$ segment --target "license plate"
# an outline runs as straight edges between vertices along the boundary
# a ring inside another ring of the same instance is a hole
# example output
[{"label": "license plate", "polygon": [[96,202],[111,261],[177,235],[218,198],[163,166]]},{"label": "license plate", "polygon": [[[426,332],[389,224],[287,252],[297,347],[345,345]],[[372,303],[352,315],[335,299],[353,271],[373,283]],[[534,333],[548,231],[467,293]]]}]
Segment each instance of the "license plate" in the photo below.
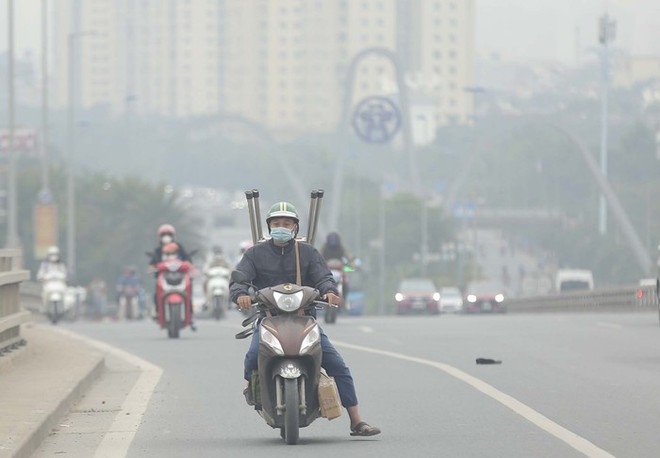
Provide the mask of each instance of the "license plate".
[{"label": "license plate", "polygon": [[422,301],[414,301],[412,304],[413,308],[417,309],[421,309],[426,308],[426,303]]},{"label": "license plate", "polygon": [[493,310],[492,309],[492,303],[488,301],[484,301],[482,305],[482,310],[487,311]]}]

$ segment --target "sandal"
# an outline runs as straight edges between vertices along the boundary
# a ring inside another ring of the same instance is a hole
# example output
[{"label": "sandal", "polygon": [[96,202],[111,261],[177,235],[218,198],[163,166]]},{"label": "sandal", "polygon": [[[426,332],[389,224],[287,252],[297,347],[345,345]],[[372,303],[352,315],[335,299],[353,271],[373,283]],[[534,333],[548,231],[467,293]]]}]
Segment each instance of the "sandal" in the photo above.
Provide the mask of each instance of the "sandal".
[{"label": "sandal", "polygon": [[364,422],[360,422],[356,425],[351,430],[350,436],[373,436],[381,433],[380,429],[372,426]]}]

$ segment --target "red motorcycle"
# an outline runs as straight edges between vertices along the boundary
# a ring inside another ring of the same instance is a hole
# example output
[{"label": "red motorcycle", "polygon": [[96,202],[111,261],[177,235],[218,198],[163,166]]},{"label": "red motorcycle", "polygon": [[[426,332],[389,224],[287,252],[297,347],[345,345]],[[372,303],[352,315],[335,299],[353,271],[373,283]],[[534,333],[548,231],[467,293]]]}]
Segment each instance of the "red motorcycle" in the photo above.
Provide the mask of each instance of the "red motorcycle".
[{"label": "red motorcycle", "polygon": [[159,262],[155,267],[157,272],[156,291],[157,319],[162,329],[167,329],[169,338],[178,338],[180,330],[192,324],[192,284],[191,277],[194,266],[189,262],[176,259]]}]

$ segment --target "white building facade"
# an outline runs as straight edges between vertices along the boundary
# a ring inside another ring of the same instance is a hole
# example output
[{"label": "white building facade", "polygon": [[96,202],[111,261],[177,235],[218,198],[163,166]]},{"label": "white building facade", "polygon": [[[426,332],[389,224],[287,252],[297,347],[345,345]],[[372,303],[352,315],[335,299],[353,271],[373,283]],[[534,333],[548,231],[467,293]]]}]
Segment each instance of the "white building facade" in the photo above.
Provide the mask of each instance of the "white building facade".
[{"label": "white building facade", "polygon": [[[149,116],[184,117],[228,115],[243,117],[274,132],[333,132],[339,123],[348,67],[354,56],[368,48],[381,48],[394,52],[403,67],[415,112],[423,112],[425,126],[468,121],[472,110],[472,95],[464,90],[474,80],[474,0],[58,0],[53,7],[53,105],[65,107],[70,97],[81,107],[106,109],[113,113]],[[389,61],[379,56],[369,56],[360,63],[355,80],[353,102],[370,95],[389,95],[395,98],[398,92],[394,69]],[[69,71],[74,76],[74,91],[68,94]],[[70,48],[75,59],[69,61]],[[417,100],[422,108],[414,108]]]}]

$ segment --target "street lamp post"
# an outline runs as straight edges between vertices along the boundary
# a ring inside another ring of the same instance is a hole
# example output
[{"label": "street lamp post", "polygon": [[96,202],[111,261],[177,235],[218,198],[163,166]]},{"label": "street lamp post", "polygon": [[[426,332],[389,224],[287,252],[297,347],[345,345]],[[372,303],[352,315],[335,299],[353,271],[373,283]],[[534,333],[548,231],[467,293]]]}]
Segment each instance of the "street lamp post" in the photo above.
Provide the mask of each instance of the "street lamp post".
[{"label": "street lamp post", "polygon": [[74,75],[74,42],[76,34],[71,32],[68,36],[68,100],[67,123],[68,162],[67,171],[67,261],[70,274],[74,279],[76,274],[75,225],[75,193],[74,170],[74,151],[75,147],[74,130],[74,118],[75,114],[74,107],[74,84],[75,80]]},{"label": "street lamp post", "polygon": [[39,195],[39,199],[41,203],[50,203],[52,200],[52,195],[50,190],[49,167],[48,140],[48,17],[48,0],[42,0],[41,4],[42,12],[42,102],[42,121],[41,144],[42,188]]},{"label": "street lamp post", "polygon": [[14,120],[15,101],[14,84],[14,27],[13,0],[8,0],[8,110],[8,150],[9,166],[8,170],[7,209],[7,238],[6,243],[7,247],[15,248],[19,245],[17,217],[18,217],[17,204],[17,150],[15,146],[14,129],[15,129]]},{"label": "street lamp post", "polygon": [[74,87],[76,82],[75,75],[75,48],[76,40],[85,35],[93,34],[93,32],[87,31],[81,32],[71,32],[68,36],[68,103],[67,126],[68,159],[67,172],[67,261],[70,274],[75,280],[76,274],[76,227],[75,222],[76,214],[74,162],[75,158],[75,106]]},{"label": "street lamp post", "polygon": [[[609,69],[609,43],[614,39],[616,30],[616,23],[606,14],[599,19],[599,41],[602,46],[600,57],[601,57],[601,134],[600,151],[601,171],[604,177],[607,178],[608,170],[608,103]],[[607,204],[605,196],[601,193],[599,199],[599,232],[602,236],[607,233]]]}]

